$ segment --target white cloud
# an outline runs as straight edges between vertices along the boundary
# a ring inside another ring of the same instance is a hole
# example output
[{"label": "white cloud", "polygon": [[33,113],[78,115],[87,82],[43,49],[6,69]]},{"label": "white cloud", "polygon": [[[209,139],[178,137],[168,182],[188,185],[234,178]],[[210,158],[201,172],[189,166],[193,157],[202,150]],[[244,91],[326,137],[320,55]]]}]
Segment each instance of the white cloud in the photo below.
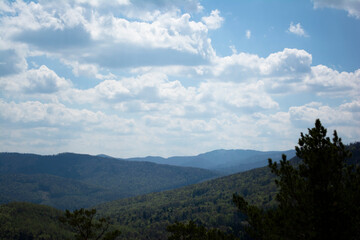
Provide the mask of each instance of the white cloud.
[{"label": "white cloud", "polygon": [[358,127],[360,123],[359,117],[359,113],[347,108],[347,106],[352,105],[358,105],[358,102],[352,102],[341,105],[337,107],[333,107],[317,102],[313,102],[302,106],[294,107],[289,108],[290,119],[293,124],[301,127],[305,127],[311,125],[316,119],[320,119],[324,125],[331,129],[336,129],[341,130],[341,128],[353,129],[353,133],[347,132],[349,131],[339,133],[341,137],[345,134],[344,138],[347,138],[347,141],[351,141],[358,140],[360,135],[360,131]]},{"label": "white cloud", "polygon": [[271,54],[266,58],[260,66],[260,69],[263,74],[274,75],[300,74],[310,72],[310,66],[312,62],[312,57],[309,53],[304,50],[292,49],[285,48],[283,51]]},{"label": "white cloud", "polygon": [[48,124],[56,126],[69,126],[74,123],[98,123],[104,118],[104,114],[99,112],[95,113],[88,110],[79,110],[66,108],[63,104],[49,103],[51,104],[44,104],[38,101],[30,101],[18,103],[12,102],[9,103],[2,100],[0,100],[1,117],[12,122],[21,122],[26,123],[33,122],[37,122],[41,124]]},{"label": "white cloud", "polygon": [[235,108],[242,109],[246,111],[253,111],[260,110],[257,108],[267,109],[278,108],[278,103],[273,100],[264,90],[264,86],[263,82],[259,81],[252,83],[233,83],[211,82],[202,83],[199,88],[199,96],[201,101],[209,102],[213,102],[218,105],[221,104],[225,107]]},{"label": "white cloud", "polygon": [[19,54],[16,50],[12,49],[7,49],[1,50],[0,48],[0,77],[19,73],[24,71],[27,67],[27,63],[24,57]]},{"label": "white cloud", "polygon": [[12,34],[15,32],[19,32],[19,30],[37,30],[41,28],[49,28],[60,29],[64,27],[60,19],[56,17],[54,12],[50,13],[40,4],[32,2],[26,3],[22,1],[11,2],[11,12],[15,13],[1,19],[1,23],[4,24],[6,30],[10,30],[7,34]]},{"label": "white cloud", "polygon": [[[340,104],[340,109],[346,111],[350,111],[354,113],[360,114],[360,98],[356,99],[358,100],[354,100],[351,102],[342,104],[341,106]],[[356,118],[359,119],[360,119],[360,118]]]},{"label": "white cloud", "polygon": [[[52,3],[24,3],[20,1],[11,4],[12,9],[17,13],[1,19],[1,24],[0,33],[6,41],[26,44],[32,54],[60,57],[81,66],[97,65],[99,67],[116,68],[167,65],[197,65],[205,63],[213,56],[214,52],[207,34],[210,28],[216,28],[222,21],[218,11],[213,11],[207,20],[207,25],[202,22],[193,21],[189,13],[182,14],[180,11],[160,12],[151,20],[133,19],[128,19],[110,14],[103,14],[99,9],[91,8],[85,3],[68,2]],[[136,2],[130,2],[126,7],[136,8],[142,4]],[[182,5],[193,6],[197,5],[198,1],[188,1]],[[164,4],[165,9],[175,7],[174,3],[170,4]],[[89,4],[97,7],[98,1],[93,1]],[[94,44],[98,47],[93,48]]]},{"label": "white cloud", "polygon": [[245,53],[233,53],[232,55],[221,58],[215,58],[212,65],[203,67],[201,71],[203,76],[214,81],[224,81],[250,83],[260,79],[264,84],[266,91],[273,94],[290,94],[302,92],[309,92],[320,96],[324,96],[333,98],[346,97],[356,97],[360,91],[360,69],[350,72],[339,72],[323,65],[311,66],[312,62],[312,55],[304,50],[294,49],[285,49],[282,51],[273,53],[263,59],[257,55]]},{"label": "white cloud", "polygon": [[185,87],[179,80],[168,80],[167,76],[162,73],[151,72],[146,74],[135,77],[127,78],[123,78],[119,80],[106,80],[91,88],[83,90],[77,89],[66,90],[58,95],[60,99],[73,105],[80,104],[91,104],[92,109],[106,109],[121,113],[135,113],[161,115],[172,117],[178,117],[192,119],[200,118],[205,119],[217,116],[220,112],[234,111],[247,113],[257,111],[276,109],[279,107],[278,103],[267,93],[263,82],[259,81],[243,83],[210,81],[201,83],[198,87]]},{"label": "white cloud", "polygon": [[65,79],[60,77],[53,71],[48,68],[44,65],[43,65],[38,69],[36,69],[27,71],[26,75],[27,79],[27,83],[24,87],[24,88],[26,92],[37,93],[51,93],[59,91],[71,87],[71,82]]},{"label": "white cloud", "polygon": [[224,20],[224,18],[220,16],[220,11],[216,9],[211,12],[210,16],[206,17],[202,17],[202,21],[207,25],[209,29],[216,29],[220,28]]},{"label": "white cloud", "polygon": [[246,30],[246,31],[245,35],[247,39],[250,39],[251,37],[251,31],[250,30]]},{"label": "white cloud", "polygon": [[[152,154],[167,156],[175,154],[193,154],[217,148],[249,148],[267,150],[292,148],[296,141],[299,131],[311,126],[316,117],[324,118],[325,123],[344,131],[347,139],[355,139],[360,136],[358,129],[360,80],[360,70],[339,72],[323,65],[312,66],[312,55],[305,50],[288,48],[263,56],[238,51],[231,45],[232,55],[219,58],[212,46],[209,31],[221,27],[224,21],[219,11],[215,10],[205,17],[198,0],[152,1],[138,0],[120,1],[84,0],[24,2],[20,1],[0,3],[0,13],[4,13],[0,19],[0,127],[5,130],[0,137],[0,149],[19,151],[15,146],[21,146],[28,151],[46,149],[52,153],[63,151],[81,151],[89,153],[104,153],[125,156]],[[307,35],[300,24],[291,24],[288,31],[302,35]],[[313,94],[319,103],[303,104],[311,101]],[[251,31],[247,30],[244,37],[251,38]],[[300,106],[294,107],[294,101]]]},{"label": "white cloud", "polygon": [[[60,103],[42,103],[38,101],[28,101],[19,103],[11,102],[7,102],[0,99],[0,108],[1,110],[0,117],[3,123],[10,122],[14,123],[29,124],[29,129],[43,127],[50,127],[57,129],[71,130],[75,132],[70,136],[68,138],[74,137],[74,133],[85,131],[86,132],[110,131],[116,134],[127,134],[133,131],[134,127],[134,121],[131,119],[121,118],[114,115],[107,115],[100,111],[96,111],[96,112],[85,109],[70,108]],[[56,138],[51,140],[57,142]]]},{"label": "white cloud", "polygon": [[[355,100],[338,106],[331,106],[318,102],[312,102],[304,105],[291,107],[286,111],[268,115],[260,113],[253,114],[253,120],[258,128],[258,133],[261,133],[265,139],[272,138],[270,139],[276,138],[278,143],[282,142],[282,144],[288,148],[292,148],[297,141],[300,135],[299,132],[307,132],[307,129],[312,127],[316,119],[320,119],[322,123],[328,130],[328,136],[332,135],[333,130],[337,130],[338,134],[343,140],[343,142],[348,143],[358,141],[360,134],[359,123],[360,125],[360,112],[356,110],[359,105],[359,100]],[[268,144],[265,140],[264,144]],[[293,142],[290,145],[289,142]]]},{"label": "white cloud", "polygon": [[114,100],[118,100],[118,101],[128,96],[130,96],[130,90],[123,86],[123,84],[119,81],[111,80],[107,80],[102,82],[94,88],[95,92],[98,94],[99,98],[103,99]]},{"label": "white cloud", "polygon": [[6,1],[0,1],[0,14],[1,12],[8,13],[12,13],[13,11],[13,10]]},{"label": "white cloud", "polygon": [[94,87],[84,90],[74,89],[65,92],[62,96],[64,100],[73,103],[93,103],[95,106],[101,103],[101,107],[114,108],[121,111],[151,111],[171,113],[171,108],[176,105],[174,108],[178,107],[182,109],[195,100],[196,92],[195,88],[191,87],[185,88],[178,80],[168,81],[167,76],[162,73],[151,72],[137,77],[123,78],[119,80],[107,80],[103,81]]},{"label": "white cloud", "polygon": [[[132,135],[136,128],[132,119],[123,118],[113,115],[107,115],[103,112],[97,111],[96,112],[85,109],[70,108],[60,103],[42,103],[38,101],[27,101],[19,103],[5,101],[0,99],[0,110],[1,127],[4,131],[0,138],[1,146],[1,151],[21,151],[18,149],[19,143],[22,147],[22,152],[35,152],[50,154],[67,151],[81,152],[93,154],[97,154],[104,151],[115,154],[116,146],[125,134],[128,140],[133,138]],[[109,139],[113,139],[105,144]]]},{"label": "white cloud", "polygon": [[289,32],[299,36],[307,37],[308,36],[303,28],[300,23],[297,23],[295,26],[292,21],[288,29]]},{"label": "white cloud", "polygon": [[[214,64],[210,70],[215,76],[223,76],[223,80],[239,81],[243,81],[244,79],[259,76],[265,77],[276,76],[278,77],[283,76],[295,76],[310,72],[311,70],[310,66],[312,61],[312,55],[303,50],[285,48],[283,51],[270,54],[267,58],[262,58],[253,54],[243,53],[234,54],[230,56],[215,59]],[[229,78],[224,78],[224,75],[229,76]]]},{"label": "white cloud", "polygon": [[77,61],[70,61],[66,59],[61,59],[61,62],[66,65],[72,68],[72,70],[73,74],[77,77],[82,76],[91,77],[95,77],[101,79],[103,79],[105,76],[99,73],[99,71],[98,67],[94,64],[82,64]]},{"label": "white cloud", "polygon": [[[126,18],[137,19],[143,21],[152,21],[160,15],[165,12],[172,12],[172,13],[184,11],[190,13],[197,13],[202,11],[203,7],[198,0],[184,0],[162,1],[135,0],[131,0],[129,5],[116,6],[108,7],[110,6],[101,7],[100,5],[101,10],[106,12],[108,11],[122,13]],[[109,2],[108,0],[103,2]]]},{"label": "white cloud", "polygon": [[92,0],[88,1],[84,0],[75,0],[75,2],[82,4],[88,4],[92,6],[93,7],[97,7],[95,8],[102,6],[110,7],[117,6],[129,5],[130,4],[130,0],[123,0],[109,1],[111,2],[104,0]]},{"label": "white cloud", "polygon": [[152,21],[160,14],[164,12],[175,12],[179,11],[192,12],[196,13],[201,11],[203,8],[198,0],[183,0],[161,1],[135,0],[117,0],[113,1],[101,0],[89,0],[91,1],[83,0],[40,0],[41,5],[50,8],[62,9],[69,7],[73,9],[80,8],[86,11],[89,10],[93,11],[95,10],[102,15],[108,15],[112,13],[116,13],[119,15],[125,16],[127,18],[136,19],[144,21]]},{"label": "white cloud", "polygon": [[0,78],[0,85],[3,93],[10,94],[50,94],[67,89],[68,89],[73,85],[70,81],[58,76],[55,72],[48,68],[44,64],[38,69],[31,69],[27,71],[20,74],[7,77]]},{"label": "white cloud", "polygon": [[360,69],[353,72],[339,72],[323,65],[319,65],[311,68],[311,75],[310,75],[304,79],[304,82],[310,90],[315,92],[319,95],[330,95],[334,97],[349,96],[358,96],[360,89]]},{"label": "white cloud", "polygon": [[323,7],[334,8],[339,9],[347,11],[349,15],[355,17],[359,19],[360,17],[360,1],[356,0],[335,0],[337,1],[331,0],[312,0],[315,8],[325,8]]}]

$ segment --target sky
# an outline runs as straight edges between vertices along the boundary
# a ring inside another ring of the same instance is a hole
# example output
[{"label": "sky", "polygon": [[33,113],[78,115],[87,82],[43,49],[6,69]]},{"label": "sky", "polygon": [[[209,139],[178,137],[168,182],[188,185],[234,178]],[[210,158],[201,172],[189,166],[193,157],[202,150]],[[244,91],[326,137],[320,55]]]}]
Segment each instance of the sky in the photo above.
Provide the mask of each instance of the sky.
[{"label": "sky", "polygon": [[119,0],[115,1],[97,0],[67,0],[12,1],[0,0],[0,151],[51,154],[66,152],[110,155],[116,157],[193,155],[217,149],[285,150],[294,148],[302,132],[306,133],[318,117],[328,130],[330,137],[335,128],[345,144],[360,141],[360,0],[243,0],[239,1],[191,0]]}]

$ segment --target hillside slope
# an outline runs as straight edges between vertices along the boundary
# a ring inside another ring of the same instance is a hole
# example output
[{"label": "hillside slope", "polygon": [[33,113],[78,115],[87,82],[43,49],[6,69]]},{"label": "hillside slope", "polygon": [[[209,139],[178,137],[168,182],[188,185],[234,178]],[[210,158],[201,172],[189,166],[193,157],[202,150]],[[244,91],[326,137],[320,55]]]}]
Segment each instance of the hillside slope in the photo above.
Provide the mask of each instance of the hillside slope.
[{"label": "hillside slope", "polygon": [[[217,227],[229,232],[237,233],[241,228],[243,217],[237,210],[232,201],[232,194],[236,192],[244,196],[250,202],[266,208],[276,206],[273,196],[277,193],[274,183],[274,177],[267,167],[263,167],[240,173],[172,190],[129,198],[106,203],[95,206],[100,216],[110,216],[115,225],[122,230],[121,239],[167,239],[166,226],[176,221],[187,221],[192,220],[208,227]],[[27,203],[11,203],[4,205],[0,205],[0,239],[22,239],[18,236],[32,236],[36,239],[63,239],[70,234],[56,219],[62,212],[47,206],[43,206]],[[355,164],[360,164],[360,143],[349,145],[353,155],[349,162]],[[296,164],[299,159],[291,159]]]},{"label": "hillside slope", "polygon": [[265,206],[273,206],[274,202],[273,197],[277,191],[274,182],[274,177],[266,166],[264,167],[244,172],[188,186],[178,189],[144,195],[110,202],[95,206],[100,214],[109,216],[116,221],[116,225],[123,231],[122,239],[167,239],[166,226],[177,221],[185,221],[192,220],[205,226],[220,228],[228,232],[238,232],[242,218],[235,207],[232,202],[232,197],[233,193],[237,192],[243,195],[253,203]]},{"label": "hillside slope", "polygon": [[29,203],[19,202],[14,202],[8,204],[0,205],[0,239],[5,240],[41,239],[42,240],[62,240],[71,238],[72,234],[67,227],[61,224],[57,218],[63,214],[62,211],[46,206]]},{"label": "hillside slope", "polygon": [[47,204],[62,209],[67,208],[71,209],[75,208],[86,207],[102,202],[153,192],[176,188],[195,183],[217,176],[216,174],[210,171],[196,168],[188,168],[157,164],[148,162],[134,162],[93,156],[81,154],[66,153],[50,156],[44,156],[32,154],[6,153],[0,153],[0,203],[4,203],[12,201],[26,201],[43,204]]},{"label": "hillside slope", "polygon": [[[275,178],[268,167],[264,167],[255,169],[181,188],[163,192],[149,194],[126,199],[121,199],[96,206],[100,214],[111,216],[123,233],[123,239],[167,239],[166,226],[177,221],[187,221],[192,220],[207,227],[212,227],[219,228],[225,231],[236,234],[241,230],[241,223],[244,219],[232,202],[232,196],[235,192],[241,195],[250,203],[267,208],[276,206],[275,196],[277,189],[274,182]],[[350,164],[360,164],[360,142],[347,147],[352,151],[352,158],[348,159]],[[295,157],[290,160],[295,164],[299,163],[299,158]],[[280,159],[272,159],[276,161]]]}]

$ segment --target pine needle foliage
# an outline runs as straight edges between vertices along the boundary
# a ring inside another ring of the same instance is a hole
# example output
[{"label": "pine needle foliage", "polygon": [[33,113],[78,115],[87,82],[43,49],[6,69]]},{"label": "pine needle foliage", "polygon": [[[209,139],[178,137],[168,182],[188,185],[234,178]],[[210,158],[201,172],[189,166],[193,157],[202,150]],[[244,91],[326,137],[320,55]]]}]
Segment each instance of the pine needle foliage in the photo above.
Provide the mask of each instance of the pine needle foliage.
[{"label": "pine needle foliage", "polygon": [[247,216],[246,232],[254,239],[305,239],[309,240],[326,239],[360,239],[360,167],[346,162],[351,154],[345,147],[335,131],[332,139],[326,137],[327,131],[322,125],[319,119],[316,119],[314,128],[309,129],[307,134],[302,133],[297,146],[295,147],[297,156],[301,161],[295,163],[288,160],[284,154],[279,163],[269,160],[269,166],[271,170],[277,177],[275,182],[279,190],[276,196],[278,204],[276,208],[266,210],[249,204],[240,195],[234,194],[233,200],[239,210]]}]

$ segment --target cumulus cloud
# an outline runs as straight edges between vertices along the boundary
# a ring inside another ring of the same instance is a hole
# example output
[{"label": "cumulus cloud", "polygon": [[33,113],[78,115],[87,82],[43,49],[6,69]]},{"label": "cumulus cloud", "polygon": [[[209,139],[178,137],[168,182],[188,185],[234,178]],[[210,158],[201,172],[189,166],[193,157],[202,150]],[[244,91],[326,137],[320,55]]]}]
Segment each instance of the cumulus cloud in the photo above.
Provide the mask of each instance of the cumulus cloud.
[{"label": "cumulus cloud", "polygon": [[96,113],[86,110],[79,110],[66,108],[64,105],[51,103],[52,104],[44,104],[38,101],[29,101],[20,103],[10,102],[9,103],[2,100],[0,102],[0,107],[3,111],[2,112],[1,118],[14,122],[22,122],[26,123],[31,122],[35,122],[44,123],[52,125],[70,125],[75,122],[79,122],[84,121],[91,122],[95,123],[100,121],[103,116],[101,113]]},{"label": "cumulus cloud", "polygon": [[[6,40],[26,43],[35,54],[45,54],[62,58],[72,62],[77,62],[81,65],[94,64],[103,67],[117,68],[164,65],[197,65],[206,63],[214,54],[210,41],[207,35],[209,29],[218,28],[223,20],[216,9],[209,17],[204,19],[206,23],[193,21],[189,13],[182,14],[180,11],[160,12],[152,20],[128,19],[110,14],[102,14],[98,8],[90,8],[88,4],[96,6],[101,3],[96,1],[86,4],[82,1],[53,3],[37,3],[33,2],[25,3],[20,1],[11,4],[12,9],[17,13],[1,19],[2,26],[7,26],[0,30]],[[136,2],[123,2],[119,5],[135,8],[140,3]],[[190,0],[183,4],[187,6],[197,6],[198,2]],[[175,7],[174,3],[168,4],[164,2],[164,9]],[[94,44],[98,47],[93,48]]]},{"label": "cumulus cloud", "polygon": [[360,17],[360,1],[354,0],[339,0],[335,1],[331,0],[313,0],[314,6],[316,8],[325,8],[323,7],[334,8],[339,9],[347,11],[350,16],[355,17],[359,19]]},{"label": "cumulus cloud", "polygon": [[312,62],[312,55],[304,50],[294,49],[285,49],[282,51],[273,53],[263,59],[257,55],[245,53],[234,53],[230,56],[215,59],[212,66],[208,68],[203,68],[204,75],[212,79],[220,79],[224,81],[249,83],[255,79],[261,79],[267,92],[275,94],[292,94],[298,92],[310,92],[322,96],[332,97],[332,98],[349,96],[356,97],[360,91],[360,69],[350,72],[339,72],[333,69],[323,65],[311,66]]},{"label": "cumulus cloud", "polygon": [[66,65],[72,68],[72,70],[73,74],[77,77],[79,76],[96,77],[100,79],[101,79],[104,77],[103,75],[99,73],[99,70],[97,66],[93,64],[82,64],[77,61],[70,61],[66,59],[61,59],[61,62]]},{"label": "cumulus cloud", "polygon": [[13,12],[13,11],[12,9],[6,1],[1,1],[0,4],[0,12],[9,13]]},{"label": "cumulus cloud", "polygon": [[102,12],[109,12],[107,11],[122,13],[126,18],[136,19],[144,21],[152,21],[164,12],[176,12],[183,11],[191,13],[196,13],[202,11],[203,7],[198,0],[188,0],[158,1],[136,0],[131,0],[127,1],[119,1],[124,4],[117,4],[116,1],[101,1],[106,4],[100,4],[96,7]]},{"label": "cumulus cloud", "polygon": [[312,57],[309,53],[304,50],[292,49],[285,48],[283,51],[271,54],[264,60],[259,69],[265,74],[269,74],[282,75],[292,73],[305,73],[310,71],[310,65],[312,62]]},{"label": "cumulus cloud", "polygon": [[255,111],[259,108],[265,109],[278,108],[278,103],[273,100],[264,90],[264,83],[260,81],[259,82],[242,84],[236,83],[230,83],[212,82],[202,83],[199,88],[199,96],[202,101],[212,101],[218,104],[224,104],[225,107],[236,108],[246,110]]},{"label": "cumulus cloud", "polygon": [[197,87],[186,87],[178,80],[169,80],[166,75],[158,73],[149,73],[132,78],[125,78],[118,80],[105,80],[94,87],[85,90],[73,89],[65,92],[62,96],[63,99],[71,103],[92,103],[93,108],[99,107],[112,109],[121,112],[137,112],[148,113],[189,118],[207,118],[218,114],[223,111],[254,112],[269,109],[275,109],[279,107],[278,103],[267,93],[263,82],[259,81],[250,83],[220,82],[209,81],[203,82]]},{"label": "cumulus cloud", "polygon": [[290,33],[300,36],[306,37],[308,36],[303,28],[300,23],[295,24],[292,22],[291,22],[289,27],[288,30]]},{"label": "cumulus cloud", "polygon": [[216,9],[211,12],[210,16],[206,17],[202,17],[202,21],[207,25],[209,29],[216,29],[220,28],[224,20],[225,19],[220,16],[220,11]]},{"label": "cumulus cloud", "polygon": [[64,78],[60,77],[53,71],[44,65],[43,65],[38,69],[31,69],[25,72],[18,75],[8,77],[0,78],[0,85],[2,88],[2,92],[8,94],[20,93],[25,94],[49,94],[57,92],[71,87],[72,83]]},{"label": "cumulus cloud", "polygon": [[203,8],[198,0],[183,0],[163,1],[157,1],[137,0],[131,0],[131,4],[134,5],[145,8],[146,9],[153,9],[170,10],[175,8],[178,9],[183,9],[188,12],[197,12],[202,10]]},{"label": "cumulus cloud", "polygon": [[94,88],[94,90],[100,99],[115,100],[120,101],[124,99],[125,98],[130,96],[130,90],[124,86],[123,85],[120,81],[111,80],[107,80],[102,82]]},{"label": "cumulus cloud", "polygon": [[21,56],[13,49],[3,49],[5,50],[0,50],[0,77],[9,75],[19,73],[23,71],[27,68],[27,64],[25,59]]},{"label": "cumulus cloud", "polygon": [[211,70],[214,75],[228,76],[232,75],[233,77],[228,79],[234,81],[241,81],[245,78],[257,76],[278,76],[276,77],[285,76],[298,76],[296,75],[307,73],[311,71],[310,67],[312,60],[312,55],[303,50],[285,48],[283,51],[270,54],[267,58],[262,58],[257,55],[245,53],[240,53],[225,57],[215,59],[215,66],[213,66]]},{"label": "cumulus cloud", "polygon": [[93,87],[85,90],[73,89],[64,93],[64,99],[70,102],[85,103],[102,103],[112,108],[122,111],[162,111],[165,107],[169,114],[169,108],[175,105],[183,105],[185,106],[195,100],[195,90],[193,87],[185,88],[178,80],[168,81],[167,76],[161,73],[148,73],[137,77],[123,78],[119,80],[105,80]]},{"label": "cumulus cloud", "polygon": [[[30,123],[34,126],[43,126],[60,128],[63,127],[68,127],[76,131],[89,129],[88,130],[94,129],[111,130],[120,133],[125,133],[131,131],[133,124],[133,120],[129,119],[124,119],[111,115],[106,115],[105,113],[98,111],[96,112],[85,109],[70,108],[60,103],[42,103],[38,101],[27,101],[19,103],[11,102],[7,102],[1,99],[0,100],[0,109],[2,109],[0,116],[3,120],[16,123]],[[76,129],[81,126],[82,129]]]},{"label": "cumulus cloud", "polygon": [[357,96],[360,91],[360,69],[353,72],[339,72],[323,65],[320,65],[311,67],[311,74],[305,78],[304,82],[310,90],[315,92],[319,95],[331,95],[335,97],[348,96]]},{"label": "cumulus cloud", "polygon": [[[340,109],[343,110],[350,111],[354,113],[360,114],[360,98],[357,99],[351,102],[342,104],[340,105]],[[360,119],[360,118],[356,118],[359,119]]]},{"label": "cumulus cloud", "polygon": [[[5,130],[0,139],[0,147],[5,151],[11,149],[18,151],[17,145],[29,146],[28,150],[47,148],[52,152],[77,150],[76,145],[85,152],[96,151],[112,154],[137,155],[140,145],[143,154],[158,154],[166,156],[179,153],[192,154],[221,147],[226,148],[286,149],[292,147],[299,131],[312,125],[315,118],[319,117],[332,127],[340,127],[349,139],[355,139],[358,133],[360,78],[360,70],[340,72],[323,65],[312,66],[312,54],[304,50],[287,48],[264,56],[237,51],[233,45],[231,56],[218,56],[212,46],[209,32],[222,26],[224,19],[217,9],[204,16],[200,2],[196,0],[162,1],[128,0],[110,1],[96,0],[90,1],[72,0],[24,2],[20,1],[0,3],[0,13],[4,13],[0,19],[0,126]],[[301,25],[292,23],[287,31],[303,36],[307,34]],[[316,102],[307,104],[309,95],[316,95]],[[251,38],[251,31],[247,30],[244,37]],[[326,104],[330,98],[332,105]],[[302,102],[294,107],[294,102]],[[279,143],[268,140],[277,139]],[[27,142],[34,144],[32,148]]]},{"label": "cumulus cloud", "polygon": [[305,127],[310,125],[316,120],[314,119],[319,119],[326,125],[331,129],[342,127],[339,128],[349,129],[353,129],[353,134],[347,131],[341,134],[346,134],[345,138],[346,137],[350,139],[356,139],[359,135],[360,132],[357,127],[360,123],[359,118],[359,112],[354,111],[348,108],[349,105],[357,105],[359,102],[352,102],[341,105],[337,107],[332,107],[328,105],[325,105],[319,102],[313,102],[302,106],[290,107],[289,111],[291,122],[296,126],[301,127]]}]

